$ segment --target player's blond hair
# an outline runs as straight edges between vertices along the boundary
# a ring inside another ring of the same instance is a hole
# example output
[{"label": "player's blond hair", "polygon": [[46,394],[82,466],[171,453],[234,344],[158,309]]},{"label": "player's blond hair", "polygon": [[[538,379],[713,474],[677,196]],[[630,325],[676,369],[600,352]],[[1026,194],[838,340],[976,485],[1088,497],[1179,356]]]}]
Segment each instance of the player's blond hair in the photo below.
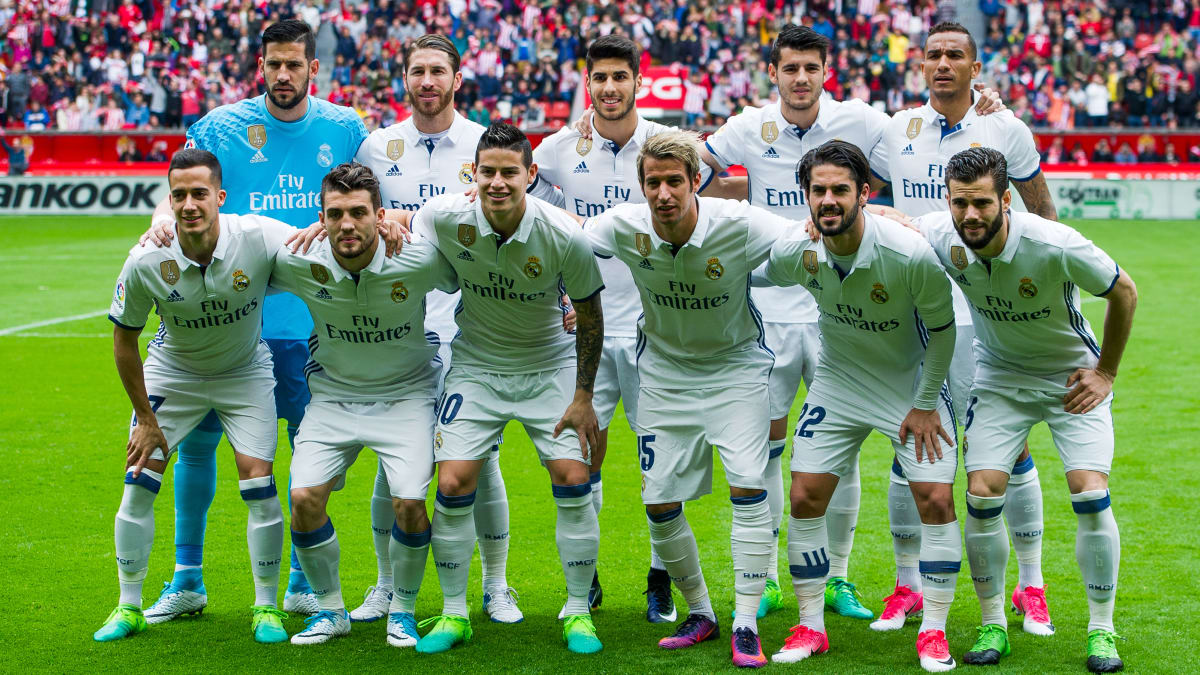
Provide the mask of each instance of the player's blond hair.
[{"label": "player's blond hair", "polygon": [[637,160],[637,167],[639,183],[644,182],[644,163],[646,158],[651,158],[659,160],[676,160],[683,164],[690,183],[700,170],[700,159],[698,149],[700,138],[696,132],[682,130],[660,132],[648,138],[639,153]]}]

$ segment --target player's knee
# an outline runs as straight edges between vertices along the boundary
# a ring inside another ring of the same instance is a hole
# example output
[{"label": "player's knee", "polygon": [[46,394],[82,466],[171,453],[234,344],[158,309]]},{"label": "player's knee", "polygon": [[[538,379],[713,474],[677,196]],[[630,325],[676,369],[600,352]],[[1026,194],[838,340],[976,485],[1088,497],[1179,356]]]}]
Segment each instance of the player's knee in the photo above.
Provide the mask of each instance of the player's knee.
[{"label": "player's knee", "polygon": [[967,477],[969,493],[979,497],[999,497],[1005,494],[1009,477],[1005,472],[992,470],[971,471]]},{"label": "player's knee", "polygon": [[403,531],[413,533],[423,531],[427,528],[429,523],[424,500],[398,499],[392,499],[397,523]]},{"label": "player's knee", "polygon": [[816,518],[824,515],[828,500],[822,500],[812,491],[807,489],[798,481],[793,480],[790,492],[790,506],[792,517],[801,518]]},{"label": "player's knee", "polygon": [[922,523],[929,524],[943,524],[951,522],[955,519],[952,485],[936,483],[923,483],[919,484],[912,484],[914,497]]},{"label": "player's knee", "polygon": [[1108,478],[1107,474],[1101,472],[1088,470],[1073,470],[1067,472],[1066,476],[1069,490],[1071,494],[1078,494],[1082,492],[1097,490],[1104,490],[1108,488]]},{"label": "player's knee", "polygon": [[476,478],[462,472],[439,470],[438,481],[438,492],[447,496],[461,496],[469,494],[475,490]]},{"label": "player's knee", "polygon": [[769,438],[771,440],[786,440],[787,434],[787,418],[786,416],[773,420],[770,422]]},{"label": "player's knee", "polygon": [[646,505],[646,511],[649,516],[658,516],[672,512],[681,509],[682,505],[680,502],[672,502],[674,503],[656,504],[650,504]]},{"label": "player's knee", "polygon": [[313,488],[294,488],[290,491],[291,501],[292,518],[300,524],[309,523],[323,517],[325,513],[325,497]]},{"label": "player's knee", "polygon": [[245,480],[264,477],[272,474],[272,462],[239,453],[235,453],[236,464],[240,480]]}]

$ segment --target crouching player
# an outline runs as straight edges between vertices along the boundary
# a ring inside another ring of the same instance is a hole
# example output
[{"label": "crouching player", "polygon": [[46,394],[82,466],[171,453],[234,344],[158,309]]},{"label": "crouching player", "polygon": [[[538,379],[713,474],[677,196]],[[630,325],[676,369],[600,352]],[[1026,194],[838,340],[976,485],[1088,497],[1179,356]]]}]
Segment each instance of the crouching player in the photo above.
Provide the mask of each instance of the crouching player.
[{"label": "crouching player", "polygon": [[[283,518],[271,469],[277,441],[271,354],[260,337],[263,300],[275,253],[294,228],[263,216],[218,214],[225,197],[220,165],[213,153],[187,148],[173,156],[167,174],[178,236],[169,247],[137,246],[131,251],[117,282],[109,316],[114,324],[114,353],[118,372],[134,411],[127,452],[124,493],[115,521],[115,540],[120,588],[120,603],[93,637],[98,641],[116,640],[147,629],[140,602],[154,535],[153,504],[162,483],[165,466],[180,442],[211,411],[215,411],[234,449],[241,493],[249,509],[247,535],[255,592],[252,629],[258,642],[280,642],[287,639],[276,604],[283,537]],[[152,306],[161,318],[158,333],[148,346],[145,364],[140,358],[137,341]]]},{"label": "crouching player", "polygon": [[[1107,489],[1113,456],[1112,385],[1130,333],[1137,296],[1133,281],[1108,255],[1071,228],[1032,214],[1011,211],[1006,159],[991,148],[972,148],[954,155],[945,167],[950,211],[925,215],[916,220],[948,272],[968,299],[976,330],[977,371],[967,410],[963,453],[968,482],[965,536],[971,570],[982,611],[979,640],[963,660],[973,664],[994,664],[1010,652],[1004,608],[1004,576],[1010,550],[1002,516],[1009,473],[1033,425],[1046,421],[1064,465],[1072,506],[1078,518],[1076,553],[1090,608],[1087,668],[1093,672],[1115,672],[1124,668],[1115,646],[1113,616],[1121,544]],[[1102,350],[1080,308],[1079,288],[1107,300]]]},{"label": "crouching player", "polygon": [[[773,661],[794,662],[826,651],[829,646],[823,618],[824,591],[829,559],[825,512],[840,478],[853,470],[860,444],[873,429],[889,437],[909,482],[923,526],[919,567],[925,587],[923,622],[916,643],[921,666],[930,672],[954,669],[944,632],[961,560],[961,542],[951,493],[957,464],[952,440],[955,433],[951,403],[943,385],[954,349],[955,323],[948,280],[931,248],[919,235],[895,222],[862,211],[869,193],[867,159],[857,147],[834,139],[805,154],[798,175],[822,241],[813,242],[800,231],[774,244],[766,277],[777,285],[801,285],[817,299],[822,345],[814,377],[795,429],[788,547],[790,568],[801,619]],[[938,437],[950,446],[944,454]]]},{"label": "crouching player", "polygon": [[319,644],[351,631],[338,576],[340,549],[333,523],[325,511],[331,492],[344,486],[344,474],[365,445],[375,450],[386,473],[395,515],[389,548],[394,587],[388,612],[387,644],[398,647],[415,647],[418,637],[414,611],[432,535],[424,501],[433,472],[434,403],[440,368],[436,335],[424,331],[425,295],[434,288],[451,293],[458,288],[454,271],[432,244],[418,238],[404,247],[399,255],[388,258],[377,227],[383,216],[378,180],[369,168],[351,162],[334,168],[322,181],[320,219],[329,237],[304,255],[278,254],[272,286],[299,296],[308,306],[316,326],[308,344],[313,358],[304,369],[312,396],[299,429],[291,467],[292,537],[303,569],[321,608],[291,640],[295,644]]}]

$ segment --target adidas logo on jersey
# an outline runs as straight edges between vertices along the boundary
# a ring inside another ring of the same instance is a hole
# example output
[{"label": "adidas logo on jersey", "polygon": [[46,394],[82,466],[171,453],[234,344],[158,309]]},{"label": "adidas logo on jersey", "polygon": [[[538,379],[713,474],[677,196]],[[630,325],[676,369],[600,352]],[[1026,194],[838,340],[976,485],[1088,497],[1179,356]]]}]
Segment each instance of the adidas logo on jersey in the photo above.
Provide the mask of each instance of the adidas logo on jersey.
[{"label": "adidas logo on jersey", "polygon": [[585,161],[581,161],[573,170],[573,174],[581,174],[590,173]]},{"label": "adidas logo on jersey", "polygon": [[915,155],[915,151],[913,150],[913,146],[910,144],[902,150],[901,153],[902,156],[911,156]]},{"label": "adidas logo on jersey", "polygon": [[268,160],[260,151],[256,151],[256,152],[250,160],[250,163],[258,163],[267,162]]},{"label": "adidas logo on jersey", "polygon": [[769,147],[762,155],[763,158],[779,158],[780,156],[773,147]]},{"label": "adidas logo on jersey", "polygon": [[167,302],[177,302],[184,301],[185,298],[176,290],[172,290],[167,298]]},{"label": "adidas logo on jersey", "polygon": [[385,172],[385,177],[394,177],[401,176],[402,172],[399,170],[398,165],[394,164]]},{"label": "adidas logo on jersey", "polygon": [[323,287],[316,292],[315,297],[321,300],[330,300],[334,297]]},{"label": "adidas logo on jersey", "polygon": [[823,288],[816,278],[812,278],[806,287],[816,290],[823,290]]},{"label": "adidas logo on jersey", "polygon": [[654,268],[647,258],[643,258],[639,264],[640,268],[653,271]]},{"label": "adidas logo on jersey", "polygon": [[474,261],[474,259],[470,252],[466,250],[462,250],[456,257],[461,260],[468,261]]},{"label": "adidas logo on jersey", "polygon": [[971,285],[969,281],[964,274],[959,274],[955,279],[958,283],[965,286],[969,286]]}]

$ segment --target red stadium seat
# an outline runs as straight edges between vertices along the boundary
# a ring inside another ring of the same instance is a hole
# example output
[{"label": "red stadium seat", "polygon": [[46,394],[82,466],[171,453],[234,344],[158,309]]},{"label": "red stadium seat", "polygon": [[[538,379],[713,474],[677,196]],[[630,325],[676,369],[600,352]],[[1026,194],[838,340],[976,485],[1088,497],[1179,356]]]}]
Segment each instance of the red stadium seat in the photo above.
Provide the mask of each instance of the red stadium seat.
[{"label": "red stadium seat", "polygon": [[570,114],[570,104],[564,101],[554,101],[548,105],[546,112],[546,116],[548,120],[553,119],[558,119],[565,120],[569,118]]}]

